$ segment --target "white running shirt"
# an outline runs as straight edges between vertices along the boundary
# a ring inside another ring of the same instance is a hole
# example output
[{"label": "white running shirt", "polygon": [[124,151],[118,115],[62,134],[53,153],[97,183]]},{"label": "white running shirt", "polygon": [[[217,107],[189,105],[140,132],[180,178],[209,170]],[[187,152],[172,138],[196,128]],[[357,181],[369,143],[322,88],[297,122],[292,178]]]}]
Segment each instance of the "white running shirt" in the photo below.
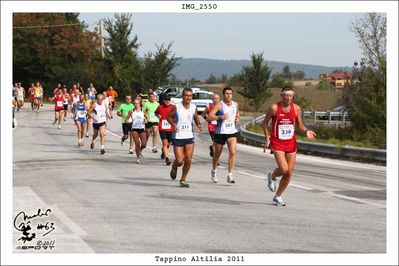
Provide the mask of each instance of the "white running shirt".
[{"label": "white running shirt", "polygon": [[95,114],[96,112],[96,117],[97,121],[96,122],[94,121],[92,122],[96,124],[106,122],[106,114],[108,107],[103,101],[101,105],[99,105],[96,101],[96,106],[94,108]]},{"label": "white running shirt", "polygon": [[179,130],[176,132],[174,132],[174,139],[190,139],[194,138],[193,125],[194,117],[196,109],[196,105],[190,103],[190,107],[187,109],[184,107],[182,102],[177,104],[176,103],[176,108],[175,119],[177,126]]},{"label": "white running shirt", "polygon": [[145,119],[144,112],[142,111],[133,111],[131,115],[132,123],[132,129],[144,129],[145,127]]},{"label": "white running shirt", "polygon": [[226,105],[223,101],[221,101],[222,109],[223,110],[219,111],[219,115],[223,115],[227,113],[228,115],[228,119],[224,120],[219,120],[218,123],[216,130],[216,134],[233,134],[237,132],[235,122],[237,111],[237,106],[238,106],[236,102],[232,101],[232,103],[230,106]]}]

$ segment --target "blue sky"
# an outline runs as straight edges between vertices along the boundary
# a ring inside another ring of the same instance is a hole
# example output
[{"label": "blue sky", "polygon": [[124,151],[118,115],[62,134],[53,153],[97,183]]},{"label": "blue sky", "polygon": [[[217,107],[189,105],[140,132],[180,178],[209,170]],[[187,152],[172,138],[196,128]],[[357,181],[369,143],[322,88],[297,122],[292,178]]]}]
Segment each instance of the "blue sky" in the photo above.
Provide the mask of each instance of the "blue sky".
[{"label": "blue sky", "polygon": [[[359,59],[361,55],[358,42],[353,32],[350,31],[350,24],[363,15],[359,13],[216,13],[212,14],[208,13],[189,14],[181,13],[133,13],[132,19],[133,25],[133,31],[138,37],[140,43],[139,54],[142,55],[149,51],[156,51],[155,43],[159,44],[173,42],[173,50],[177,56],[188,58],[233,59],[248,59],[252,52],[257,53],[263,51],[265,59],[292,63],[298,63],[331,66],[352,66],[354,61]],[[81,13],[80,18],[90,25],[88,29],[93,29],[100,18],[113,18],[113,13]]]}]

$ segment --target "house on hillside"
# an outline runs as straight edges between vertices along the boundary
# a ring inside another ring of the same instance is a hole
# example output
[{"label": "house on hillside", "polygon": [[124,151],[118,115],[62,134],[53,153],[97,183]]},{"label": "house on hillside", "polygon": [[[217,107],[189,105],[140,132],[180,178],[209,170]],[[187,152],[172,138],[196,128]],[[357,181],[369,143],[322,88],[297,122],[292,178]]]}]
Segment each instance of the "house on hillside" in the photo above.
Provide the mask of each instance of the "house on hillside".
[{"label": "house on hillside", "polygon": [[352,80],[352,75],[351,73],[343,72],[338,72],[334,73],[320,74],[320,79],[328,79],[332,85],[336,88],[341,89],[347,84],[351,84]]}]

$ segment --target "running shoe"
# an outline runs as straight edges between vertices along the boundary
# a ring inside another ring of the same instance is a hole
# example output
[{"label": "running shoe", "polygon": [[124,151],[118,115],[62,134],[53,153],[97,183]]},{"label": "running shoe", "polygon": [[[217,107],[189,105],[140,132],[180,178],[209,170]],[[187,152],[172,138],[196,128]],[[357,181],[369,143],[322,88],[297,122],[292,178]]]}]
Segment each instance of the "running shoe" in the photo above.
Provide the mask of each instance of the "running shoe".
[{"label": "running shoe", "polygon": [[209,145],[210,153],[210,157],[213,157],[214,153],[212,145],[210,147]]},{"label": "running shoe", "polygon": [[211,179],[213,183],[217,183],[218,181],[217,175],[217,171],[212,169],[211,170]]},{"label": "running shoe", "polygon": [[58,125],[58,129],[61,129],[61,125]]},{"label": "running shoe", "polygon": [[171,163],[171,162],[167,156],[165,159],[166,165],[170,165]]},{"label": "running shoe", "polygon": [[152,151],[153,153],[157,153],[158,152],[156,148],[157,147],[153,147]]},{"label": "running shoe", "polygon": [[133,151],[131,147],[129,150],[129,154],[133,154]]},{"label": "running shoe", "polygon": [[286,205],[282,199],[281,196],[274,195],[276,196],[273,197],[273,201],[272,199],[274,205],[279,206],[286,206]]},{"label": "running shoe", "polygon": [[187,181],[183,180],[180,180],[180,187],[189,188],[189,183],[188,185]]},{"label": "running shoe", "polygon": [[66,118],[63,118],[63,121],[66,121]]},{"label": "running shoe", "polygon": [[272,177],[272,171],[268,171],[267,176],[268,176],[268,180],[267,178],[268,182],[267,185],[270,191],[275,192],[276,190],[276,186],[275,182]]},{"label": "running shoe", "polygon": [[94,149],[95,143],[93,142],[91,142],[90,147],[92,149]]},{"label": "running shoe", "polygon": [[124,142],[124,138],[122,136],[121,141],[121,146],[123,147]]},{"label": "running shoe", "polygon": [[230,183],[235,183],[235,181],[232,175],[233,174],[228,174],[227,178],[227,182]]},{"label": "running shoe", "polygon": [[172,180],[175,180],[177,175],[177,170],[174,170],[172,166],[172,168],[170,172],[170,176]]},{"label": "running shoe", "polygon": [[102,156],[105,152],[105,149],[101,149],[101,152],[100,152]]},{"label": "running shoe", "polygon": [[140,158],[137,158],[136,163],[139,164],[140,164]]},{"label": "running shoe", "polygon": [[161,158],[161,159],[165,159],[165,156],[163,152],[162,151]]},{"label": "running shoe", "polygon": [[87,132],[86,135],[87,139],[89,136],[89,134]]}]

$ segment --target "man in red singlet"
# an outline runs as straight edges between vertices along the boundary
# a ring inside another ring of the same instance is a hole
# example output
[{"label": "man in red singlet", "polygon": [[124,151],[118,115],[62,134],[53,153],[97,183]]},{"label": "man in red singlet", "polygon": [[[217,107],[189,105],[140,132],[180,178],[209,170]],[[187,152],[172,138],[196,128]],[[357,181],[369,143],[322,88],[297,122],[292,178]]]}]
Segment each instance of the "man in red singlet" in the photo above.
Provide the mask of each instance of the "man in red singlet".
[{"label": "man in red singlet", "polygon": [[215,105],[219,102],[220,98],[221,97],[217,94],[213,94],[212,99],[213,103],[207,106],[202,114],[203,118],[208,122],[208,131],[210,135],[212,141],[212,145],[209,146],[210,152],[210,156],[213,157],[215,148],[215,144],[214,140],[215,138],[215,134],[217,123],[216,119],[215,121],[214,119],[213,121],[209,119],[209,114]]},{"label": "man in red singlet", "polygon": [[[306,129],[302,122],[301,107],[293,103],[294,90],[292,86],[286,86],[282,89],[281,96],[281,101],[272,105],[267,112],[263,123],[263,127],[265,134],[265,140],[264,153],[268,147],[274,155],[278,167],[272,171],[268,171],[268,187],[272,192],[276,191],[275,181],[278,176],[282,176],[278,189],[273,199],[273,204],[281,206],[286,206],[281,196],[287,187],[290,181],[296,161],[297,143],[296,141],[295,124],[299,130],[303,132],[308,139],[313,139],[317,136],[313,131]],[[268,124],[271,118],[272,120],[272,128],[270,138],[269,140]]]},{"label": "man in red singlet", "polygon": [[55,118],[53,124],[54,125],[58,122],[58,129],[61,129],[61,124],[63,119],[64,107],[64,99],[63,90],[60,88],[55,92],[54,97],[48,99],[51,101],[54,101],[55,107],[54,112],[55,110]]},{"label": "man in red singlet", "polygon": [[170,145],[172,141],[172,135],[173,129],[171,125],[168,121],[167,118],[173,106],[170,102],[170,97],[166,95],[162,97],[162,104],[160,104],[157,108],[155,112],[155,115],[157,115],[159,119],[159,132],[162,142],[162,150],[161,159],[165,159],[166,166],[171,164],[171,162],[168,157]]}]

